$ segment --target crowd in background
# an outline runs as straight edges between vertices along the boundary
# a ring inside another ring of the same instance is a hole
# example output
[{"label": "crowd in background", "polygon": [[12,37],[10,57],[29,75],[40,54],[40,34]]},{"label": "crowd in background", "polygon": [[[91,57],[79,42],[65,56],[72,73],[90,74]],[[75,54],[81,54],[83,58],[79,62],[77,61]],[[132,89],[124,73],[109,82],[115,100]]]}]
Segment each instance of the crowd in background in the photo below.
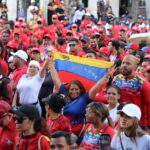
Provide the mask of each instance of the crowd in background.
[{"label": "crowd in background", "polygon": [[[8,20],[7,15],[3,18],[3,12],[10,11],[4,3],[0,7],[1,12],[0,27],[0,150],[25,150],[40,149],[45,150],[58,148],[59,149],[70,150],[74,149],[87,150],[111,149],[120,150],[130,149],[137,150],[150,150],[150,114],[149,110],[150,106],[150,98],[149,94],[150,88],[150,43],[147,39],[146,35],[150,33],[150,28],[147,18],[141,15],[135,18],[123,7],[121,11],[122,14],[120,18],[116,18],[109,3],[104,4],[99,0],[98,7],[98,18],[94,17],[89,10],[85,8],[83,4],[73,1],[70,6],[65,7],[64,2],[60,0],[54,0],[48,4],[48,16],[47,21],[42,15],[35,1],[31,0],[27,15],[27,19],[19,17],[14,21]],[[79,81],[75,79],[69,83],[62,82],[56,69],[51,55],[51,51],[56,51],[62,53],[95,60],[100,60],[115,63],[109,70],[107,74],[97,81],[97,83],[87,91],[83,84]],[[146,36],[136,41],[129,42],[130,37],[135,34]]]}]

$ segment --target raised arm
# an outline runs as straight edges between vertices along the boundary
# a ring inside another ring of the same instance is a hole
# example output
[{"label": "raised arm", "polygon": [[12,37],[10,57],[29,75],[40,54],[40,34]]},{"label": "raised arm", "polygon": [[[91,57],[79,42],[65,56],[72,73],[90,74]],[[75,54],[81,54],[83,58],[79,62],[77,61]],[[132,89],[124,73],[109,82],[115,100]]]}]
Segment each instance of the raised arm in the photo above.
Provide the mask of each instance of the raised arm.
[{"label": "raised arm", "polygon": [[50,58],[47,58],[44,63],[39,72],[40,77],[43,78],[45,75],[46,70],[48,67],[48,63],[49,65]]},{"label": "raised arm", "polygon": [[116,67],[115,66],[111,67],[108,71],[108,72],[104,77],[97,81],[97,82],[89,91],[89,98],[93,99],[97,93],[100,88],[101,87],[109,81],[109,79],[114,72],[116,70],[114,68]]},{"label": "raised arm", "polygon": [[52,79],[54,83],[55,88],[58,92],[59,91],[61,84],[62,84],[59,76],[55,68],[54,63],[52,60],[53,59],[50,59],[49,64],[49,70],[51,74]]}]

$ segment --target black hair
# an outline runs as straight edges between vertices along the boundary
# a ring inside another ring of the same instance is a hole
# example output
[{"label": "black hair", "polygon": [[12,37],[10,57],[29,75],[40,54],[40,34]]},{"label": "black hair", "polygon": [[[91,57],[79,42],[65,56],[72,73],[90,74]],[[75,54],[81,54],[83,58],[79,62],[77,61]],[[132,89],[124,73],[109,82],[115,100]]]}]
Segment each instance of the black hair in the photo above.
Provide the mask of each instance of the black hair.
[{"label": "black hair", "polygon": [[119,48],[119,41],[117,40],[112,40],[110,41],[112,44],[112,46],[116,48],[117,51]]},{"label": "black hair", "polygon": [[64,45],[65,43],[65,39],[61,37],[58,37],[57,39],[57,43],[60,45]]},{"label": "black hair", "polygon": [[137,54],[140,58],[140,60],[139,64],[142,64],[145,54],[145,53],[141,51],[137,51],[136,56]]},{"label": "black hair", "polygon": [[73,38],[69,41],[72,42],[76,42],[78,45],[78,39],[77,38]]},{"label": "black hair", "polygon": [[118,94],[121,95],[121,93],[122,93],[120,88],[119,87],[114,85],[111,85],[107,87],[107,92],[108,90],[108,89],[112,88],[116,89]]},{"label": "black hair", "polygon": [[8,30],[4,30],[3,29],[2,34],[5,33],[9,34],[10,36],[10,30],[6,29]]},{"label": "black hair", "polygon": [[57,113],[61,113],[62,109],[66,104],[67,100],[65,96],[64,95],[59,93],[54,93],[56,94],[50,94],[48,97],[44,98],[44,99],[49,106],[51,110]]},{"label": "black hair", "polygon": [[55,138],[64,137],[66,141],[67,144],[69,145],[73,144],[71,142],[71,136],[69,132],[61,131],[57,131],[53,133],[52,132],[51,138]]}]

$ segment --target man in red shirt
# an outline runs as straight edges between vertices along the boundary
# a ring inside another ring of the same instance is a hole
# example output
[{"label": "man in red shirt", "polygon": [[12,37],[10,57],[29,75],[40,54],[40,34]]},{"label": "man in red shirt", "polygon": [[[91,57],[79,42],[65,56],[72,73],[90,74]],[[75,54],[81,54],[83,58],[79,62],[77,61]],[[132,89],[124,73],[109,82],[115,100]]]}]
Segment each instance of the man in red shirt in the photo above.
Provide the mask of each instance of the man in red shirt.
[{"label": "man in red shirt", "polygon": [[131,55],[126,55],[123,60],[121,65],[121,69],[122,73],[114,77],[113,82],[113,84],[117,86],[122,90],[121,101],[121,102],[126,103],[132,103],[140,107],[140,108],[142,112],[142,118],[140,122],[140,125],[145,128],[150,125],[150,118],[148,117],[150,113],[148,109],[147,109],[150,104],[150,98],[149,94],[150,88],[150,83],[140,76],[135,73],[137,66],[137,62],[138,62],[135,56]]},{"label": "man in red shirt", "polygon": [[15,147],[15,138],[17,135],[16,127],[13,119],[13,115],[9,113],[10,108],[11,108],[9,104],[5,101],[4,100],[0,100],[0,150],[13,150]]},{"label": "man in red shirt", "polygon": [[16,84],[17,85],[19,80],[22,76],[22,75],[26,74],[27,68],[26,64],[27,62],[28,56],[25,51],[21,50],[19,50],[15,53],[10,53],[14,56],[13,61],[13,65],[14,65],[16,69],[14,71],[11,76],[11,82],[14,90],[16,88]]}]

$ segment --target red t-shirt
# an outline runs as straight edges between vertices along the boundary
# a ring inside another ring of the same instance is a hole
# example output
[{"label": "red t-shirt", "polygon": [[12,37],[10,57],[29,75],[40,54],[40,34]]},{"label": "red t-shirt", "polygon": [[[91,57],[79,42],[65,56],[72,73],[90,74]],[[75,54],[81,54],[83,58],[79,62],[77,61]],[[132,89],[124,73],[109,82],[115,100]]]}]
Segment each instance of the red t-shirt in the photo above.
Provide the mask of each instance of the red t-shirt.
[{"label": "red t-shirt", "polygon": [[11,76],[11,80],[17,85],[19,80],[22,76],[22,75],[26,74],[27,70],[27,66],[23,66],[23,67],[16,69],[14,71]]},{"label": "red t-shirt", "polygon": [[0,150],[13,150],[15,147],[15,138],[18,134],[18,131],[17,133],[15,123],[12,119],[11,121],[6,127],[0,128]]},{"label": "red t-shirt", "polygon": [[99,150],[101,142],[101,136],[105,134],[109,135],[110,137],[110,139],[112,139],[115,133],[114,129],[108,125],[106,124],[103,125],[101,129],[95,129],[93,124],[87,124],[85,128],[85,132],[83,138],[83,139],[80,146],[81,147],[87,150]]},{"label": "red t-shirt", "polygon": [[57,119],[53,120],[52,121],[49,117],[47,121],[47,126],[49,134],[50,136],[53,132],[58,131],[62,131],[71,132],[71,128],[70,121],[67,119],[68,118],[63,115],[60,115]]},{"label": "red t-shirt", "polygon": [[6,74],[7,76],[8,72],[8,65],[1,57],[0,60],[0,65],[2,68],[3,74]]}]

